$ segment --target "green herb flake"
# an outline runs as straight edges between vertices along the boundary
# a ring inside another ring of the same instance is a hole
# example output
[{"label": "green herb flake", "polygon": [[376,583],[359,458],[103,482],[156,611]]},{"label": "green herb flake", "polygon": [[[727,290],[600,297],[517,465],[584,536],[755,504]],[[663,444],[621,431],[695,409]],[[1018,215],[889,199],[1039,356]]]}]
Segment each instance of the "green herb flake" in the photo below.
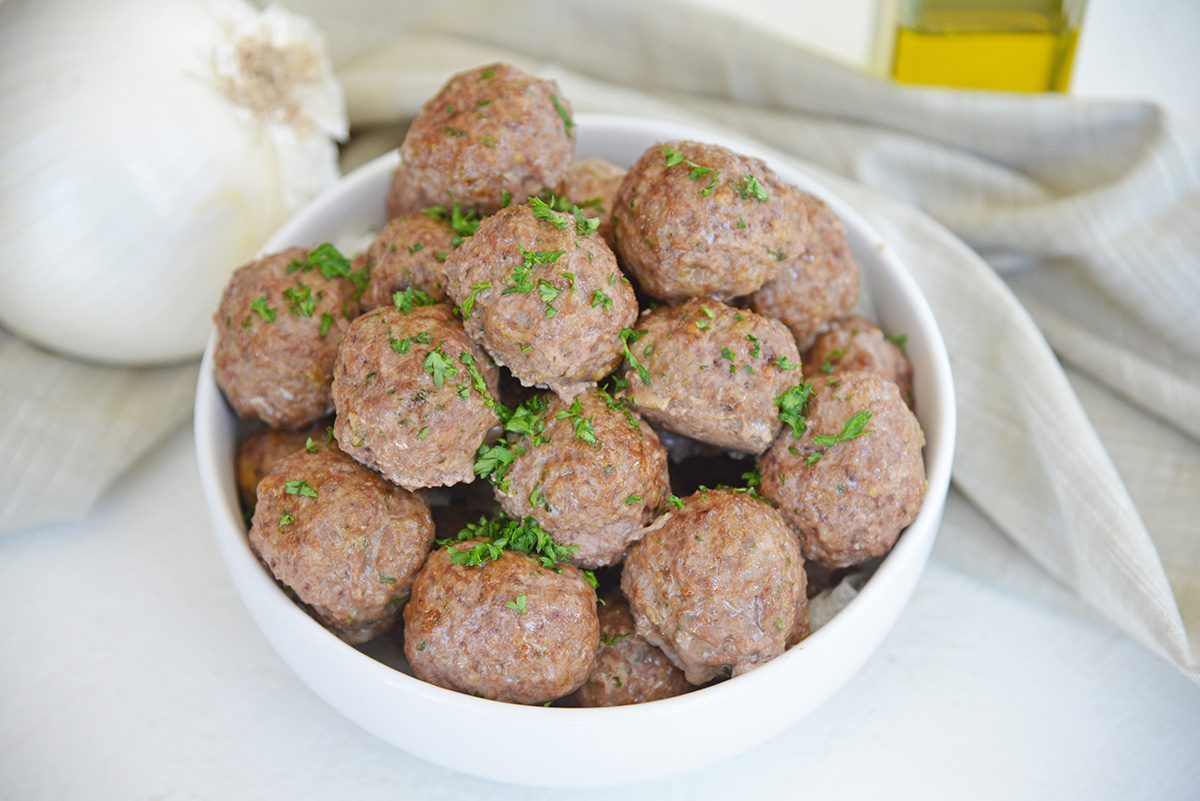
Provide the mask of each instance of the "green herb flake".
[{"label": "green herb flake", "polygon": [[274,322],[276,318],[276,309],[269,307],[266,295],[263,295],[253,301],[250,305],[250,309],[258,314],[265,322]]},{"label": "green herb flake", "polygon": [[291,480],[285,482],[285,493],[310,498],[317,498],[318,494],[317,490],[308,484],[307,480]]},{"label": "green herb flake", "polygon": [[567,134],[569,138],[573,138],[573,133],[574,123],[569,113],[557,96],[556,94],[551,93],[550,98],[563,122]]},{"label": "green herb flake", "polygon": [[471,285],[471,292],[461,305],[459,310],[461,315],[464,319],[469,318],[473,312],[474,305],[480,293],[492,287],[491,282],[479,282]]},{"label": "green herb flake", "polygon": [[444,342],[438,345],[436,349],[429,351],[423,363],[425,370],[432,375],[434,384],[439,387],[444,385],[446,378],[457,375],[458,369],[440,348]]},{"label": "green herb flake", "polygon": [[425,291],[416,287],[411,286],[393,293],[393,304],[396,309],[406,314],[411,314],[414,307],[429,306],[436,304],[436,300]]},{"label": "green herb flake", "polygon": [[557,212],[552,205],[536,196],[532,196],[529,200],[530,205],[534,208],[534,217],[551,223],[560,230],[566,230],[571,224],[569,220]]},{"label": "green herb flake", "polygon": [[791,427],[793,436],[798,437],[803,433],[806,427],[806,419],[804,413],[806,404],[813,393],[812,384],[806,382],[792,386],[781,395],[775,399],[775,404],[778,409],[778,416],[787,425]]},{"label": "green herb flake", "polygon": [[284,510],[281,515],[278,525],[280,529],[290,525],[294,522],[294,517],[291,511]]},{"label": "green herb flake", "polygon": [[829,447],[836,444],[852,440],[866,433],[871,433],[866,427],[873,413],[868,410],[860,410],[844,423],[843,430],[836,435],[814,435],[813,440],[814,444],[824,447]]},{"label": "green herb flake", "polygon": [[774,366],[783,371],[790,371],[800,368],[799,364],[791,362],[785,355],[781,355],[773,362]]},{"label": "green herb flake", "polygon": [[334,321],[334,317],[330,314],[326,312],[323,312],[320,319],[318,334],[319,338],[324,338],[329,332]]},{"label": "green herb flake", "polygon": [[513,601],[510,601],[505,604],[506,607],[517,611],[522,614],[526,614],[527,612],[526,608],[527,596],[526,594],[518,594]]},{"label": "green herb flake", "polygon": [[766,190],[761,184],[755,176],[750,173],[745,173],[736,188],[743,199],[752,199],[761,202],[769,202],[769,196]]},{"label": "green herb flake", "polygon": [[634,504],[641,503],[643,499],[640,495],[634,494],[630,494],[625,500],[625,505],[630,506]]},{"label": "green herb flake", "polygon": [[539,296],[546,305],[545,318],[552,318],[557,314],[557,310],[550,304],[562,294],[562,290],[556,287],[548,281],[543,279],[539,279],[537,287]]},{"label": "green herb flake", "polygon": [[613,303],[612,297],[600,290],[594,290],[590,304],[592,308],[600,307],[606,312],[611,310]]}]

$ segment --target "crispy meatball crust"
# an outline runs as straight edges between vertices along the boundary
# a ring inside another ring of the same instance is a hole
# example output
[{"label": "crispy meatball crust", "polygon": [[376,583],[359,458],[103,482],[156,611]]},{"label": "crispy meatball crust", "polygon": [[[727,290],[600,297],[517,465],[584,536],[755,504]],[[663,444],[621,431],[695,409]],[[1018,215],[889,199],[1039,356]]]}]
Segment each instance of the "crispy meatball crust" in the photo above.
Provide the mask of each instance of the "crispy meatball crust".
[{"label": "crispy meatball crust", "polygon": [[444,262],[454,246],[455,231],[445,222],[420,212],[392,219],[382,228],[366,251],[366,260],[370,273],[369,283],[361,298],[363,312],[392,305],[394,292],[412,287],[422,290],[436,301],[446,301]]},{"label": "crispy meatball crust", "polygon": [[699,685],[718,677],[739,675],[783,653],[804,593],[803,563],[796,536],[773,506],[748,494],[729,490],[704,490],[683,499],[683,508],[660,517],[632,548],[622,569],[621,589],[629,602],[639,635],[658,647],[683,671],[690,683]]},{"label": "crispy meatball crust", "polygon": [[600,640],[595,591],[572,565],[559,563],[560,573],[528,555],[507,550],[497,559],[478,565],[454,565],[450,549],[467,551],[478,541],[470,540],[432,551],[412,590],[412,597],[404,611],[404,651],[415,674],[423,680],[442,687],[495,700],[524,704],[540,704],[570,694],[587,679]]},{"label": "crispy meatball crust", "polygon": [[401,160],[386,204],[389,216],[401,216],[430,206],[454,204],[487,215],[545,191],[554,191],[562,182],[575,150],[570,105],[555,81],[539,79],[509,64],[495,63],[454,75],[424,106],[411,125],[400,148]]},{"label": "crispy meatball crust", "polygon": [[250,546],[278,580],[291,589],[311,615],[348,643],[362,643],[391,628],[433,543],[434,529],[428,506],[422,497],[389,483],[334,447],[321,447],[313,453],[303,449],[280,459],[259,484],[256,509],[249,534]]},{"label": "crispy meatball crust", "polygon": [[726,300],[752,293],[800,259],[808,244],[811,229],[804,193],[782,179],[762,161],[720,146],[689,141],[673,141],[648,148],[629,170],[614,200],[612,224],[619,257],[644,292],[660,300],[677,301],[692,297],[710,296]]},{"label": "crispy meatball crust", "polygon": [[634,620],[626,600],[618,591],[605,594],[603,605],[598,607],[600,630],[600,643],[595,662],[586,682],[576,691],[572,699],[579,707],[616,706],[647,702],[681,695],[693,689],[681,670],[674,665],[661,650],[636,633]]},{"label": "crispy meatball crust", "polygon": [[333,383],[333,397],[337,413],[333,430],[341,449],[398,484],[409,489],[474,481],[474,453],[500,419],[495,412],[498,370],[467,335],[447,303],[413,307],[409,314],[392,306],[363,314],[349,327],[338,354]]},{"label": "crispy meatball crust", "polygon": [[[848,567],[887,554],[901,531],[917,517],[927,486],[922,458],[923,430],[894,383],[872,373],[846,371],[824,379],[813,386],[814,393],[806,405],[807,425],[798,438],[789,426],[760,460],[762,493],[773,501],[799,534],[805,558],[830,568]],[[841,437],[849,421],[864,411],[871,413],[861,434],[848,440]]]},{"label": "crispy meatball crust", "polygon": [[462,310],[466,331],[526,386],[544,386],[569,399],[612,371],[621,360],[621,330],[633,324],[637,313],[637,299],[618,268],[612,252],[596,233],[582,233],[572,216],[527,204],[498,213],[482,221],[476,232],[456,249],[447,260],[448,293]]},{"label": "crispy meatball crust", "polygon": [[773,400],[796,382],[801,359],[791,334],[781,323],[747,310],[739,310],[718,301],[693,299],[674,306],[660,306],[642,313],[637,325],[638,338],[629,344],[629,353],[639,364],[626,357],[626,394],[638,412],[654,424],[702,442],[745,453],[758,453],[770,446],[781,426]]},{"label": "crispy meatball crust", "polygon": [[819,381],[833,374],[850,370],[876,373],[896,384],[909,406],[913,406],[912,385],[912,366],[900,347],[885,335],[874,321],[860,316],[849,316],[831,322],[826,331],[817,336],[813,344],[804,355],[804,370],[806,378],[811,381]]},{"label": "crispy meatball crust", "polygon": [[764,315],[776,318],[788,326],[802,349],[808,347],[817,333],[830,320],[850,312],[857,301],[860,289],[859,268],[847,241],[845,228],[826,202],[805,194],[812,232],[808,246],[799,258],[788,262],[778,276],[769,280],[746,300],[748,307]]},{"label": "crispy meatball crust", "polygon": [[629,546],[671,496],[667,454],[652,428],[621,402],[594,388],[576,397],[571,403],[553,398],[541,416],[544,427],[535,439],[525,435],[518,444],[522,449],[495,490],[502,508],[513,518],[534,517],[560,545],[578,546],[570,559],[585,569],[620,563]]},{"label": "crispy meatball crust", "polygon": [[301,429],[333,411],[330,387],[339,340],[359,309],[355,285],[345,277],[326,278],[319,269],[308,266],[309,250],[294,248],[260,258],[236,270],[227,286],[213,318],[218,330],[214,358],[214,377],[240,418],[259,418],[274,428]]}]

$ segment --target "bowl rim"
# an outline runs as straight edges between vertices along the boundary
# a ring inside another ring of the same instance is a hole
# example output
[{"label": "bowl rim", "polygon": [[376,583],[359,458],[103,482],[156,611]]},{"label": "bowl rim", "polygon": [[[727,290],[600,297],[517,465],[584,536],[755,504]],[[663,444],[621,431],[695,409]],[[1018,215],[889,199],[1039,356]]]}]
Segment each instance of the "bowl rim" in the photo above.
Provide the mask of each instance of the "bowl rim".
[{"label": "bowl rim", "polygon": [[[796,666],[834,648],[851,648],[857,621],[871,610],[899,599],[903,608],[928,558],[946,501],[955,444],[956,409],[952,374],[941,331],[915,279],[895,253],[862,216],[786,156],[738,136],[689,124],[633,115],[577,112],[576,129],[581,139],[613,132],[654,142],[681,139],[717,142],[762,159],[788,181],[791,173],[804,177],[802,188],[824,199],[850,232],[864,240],[860,245],[873,248],[887,275],[900,286],[927,339],[924,387],[931,388],[936,397],[927,397],[928,388],[917,394],[918,412],[927,405],[937,412],[936,425],[926,432],[925,460],[927,488],[921,511],[849,604],[808,638],[772,660],[732,680],[696,689],[683,695],[641,704],[604,708],[543,707],[501,703],[438,687],[398,670],[339,640],[284,594],[251,550],[237,500],[230,446],[236,448],[237,421],[211,375],[217,334],[214,327],[202,359],[194,409],[194,432],[201,481],[218,545],[240,598],[267,639],[293,671],[312,686],[282,633],[267,630],[266,620],[287,620],[291,631],[304,638],[321,660],[337,662],[347,682],[377,684],[470,714],[501,715],[517,723],[550,721],[592,725],[600,720],[620,718],[627,726],[646,725],[660,719],[687,715],[691,710],[753,694]],[[290,245],[305,245],[303,235],[338,200],[355,196],[393,171],[400,159],[395,149],[349,172],[330,190],[309,203],[284,224],[263,246],[262,254]],[[878,646],[877,641],[856,652],[852,675]],[[881,613],[892,617],[884,626],[885,635],[902,609],[888,609]],[[808,707],[815,707],[845,681],[845,677]],[[920,562],[914,575],[911,562]]]}]

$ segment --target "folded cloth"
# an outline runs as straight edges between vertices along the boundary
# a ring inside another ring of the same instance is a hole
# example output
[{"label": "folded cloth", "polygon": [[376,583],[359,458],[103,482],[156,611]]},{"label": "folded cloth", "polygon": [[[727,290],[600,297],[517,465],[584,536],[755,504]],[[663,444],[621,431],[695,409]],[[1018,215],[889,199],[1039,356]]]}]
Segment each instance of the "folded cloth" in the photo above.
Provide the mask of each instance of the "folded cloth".
[{"label": "folded cloth", "polygon": [[[412,0],[289,0],[324,29],[346,93],[355,140],[344,154],[348,167],[398,143],[403,127],[454,71],[501,59],[557,80],[576,109],[652,115],[755,139],[815,178],[860,211],[902,257],[925,293],[947,339],[960,411],[954,486],[936,556],[1017,592],[1032,592],[1050,574],[1101,615],[1196,680],[1200,680],[1200,434],[1200,314],[1200,269],[1200,132],[1148,103],[1089,102],[1058,95],[1011,95],[903,87],[845,68],[749,24],[682,2],[536,0],[416,2]],[[119,439],[132,450],[146,445],[98,420],[90,428],[106,449]],[[184,403],[169,390],[158,389],[160,409]],[[86,475],[100,489],[113,475]],[[10,424],[0,445],[21,433]],[[35,414],[23,426],[42,425]]]}]

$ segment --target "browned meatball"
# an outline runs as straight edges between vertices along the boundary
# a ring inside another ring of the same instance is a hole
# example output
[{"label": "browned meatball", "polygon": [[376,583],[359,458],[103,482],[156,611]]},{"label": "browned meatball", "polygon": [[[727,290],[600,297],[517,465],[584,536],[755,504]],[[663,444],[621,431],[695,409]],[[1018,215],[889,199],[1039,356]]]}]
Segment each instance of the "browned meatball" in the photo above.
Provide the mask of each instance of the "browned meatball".
[{"label": "browned meatball", "polygon": [[273,429],[264,427],[251,432],[241,441],[236,458],[236,476],[240,500],[244,510],[253,510],[257,495],[257,485],[279,459],[304,448],[310,442],[312,447],[319,447],[331,441],[326,428],[315,428],[299,431]]},{"label": "browned meatball", "polygon": [[804,591],[803,566],[796,535],[773,507],[747,493],[730,490],[704,490],[683,499],[683,508],[660,517],[631,549],[622,571],[621,588],[633,611],[637,633],[659,648],[684,671],[688,682],[699,685],[718,677],[739,675],[783,653]]},{"label": "browned meatball", "polygon": [[296,247],[263,257],[236,270],[226,288],[214,317],[218,332],[214,356],[214,377],[239,417],[261,419],[273,428],[300,429],[333,411],[330,387],[338,343],[359,307],[355,284],[350,278],[350,263],[328,245],[311,252]]},{"label": "browned meatball", "polygon": [[497,63],[459,73],[451,78],[414,119],[400,148],[401,161],[387,203],[389,216],[401,216],[430,206],[455,204],[486,215],[560,185],[574,154],[574,128],[570,105],[554,80],[542,80],[510,65]]},{"label": "browned meatball", "polygon": [[789,327],[802,349],[807,347],[824,324],[831,319],[845,314],[857,303],[860,287],[859,269],[846,238],[845,228],[826,202],[806,194],[812,229],[809,245],[797,260],[790,260],[778,276],[768,281],[747,299],[748,306],[755,311],[780,320]]},{"label": "browned meatball", "polygon": [[724,147],[688,141],[673,141],[647,149],[629,170],[614,201],[612,220],[618,255],[645,293],[668,302],[706,295],[726,300],[751,293],[800,259],[808,245],[811,228],[804,193],[780,178],[759,159],[744,156]]},{"label": "browned meatball", "polygon": [[770,445],[781,427],[773,400],[796,381],[801,360],[791,334],[781,323],[746,310],[739,310],[714,300],[690,300],[675,306],[662,306],[643,312],[634,336],[629,336],[625,376],[628,397],[639,412],[654,424],[703,442],[741,452],[759,453]]},{"label": "browned meatball", "polygon": [[567,202],[578,207],[584,216],[599,219],[598,232],[611,247],[615,249],[615,240],[612,233],[612,210],[617,192],[627,170],[598,157],[590,156],[571,162],[559,193]]},{"label": "browned meatball", "polygon": [[925,435],[894,383],[870,372],[842,372],[816,383],[804,408],[803,428],[797,437],[790,425],[760,460],[762,489],[799,533],[805,558],[832,568],[847,567],[888,553],[902,529],[914,520],[921,506],[926,486],[922,450]]},{"label": "browned meatball", "polygon": [[421,497],[389,483],[334,447],[319,447],[312,451],[303,449],[281,459],[259,484],[256,509],[249,535],[251,546],[277,579],[291,589],[311,614],[346,642],[361,643],[391,628],[433,543],[434,529],[428,506]]},{"label": "browned meatball", "polygon": [[875,322],[860,316],[851,316],[832,321],[827,330],[818,336],[804,356],[804,371],[807,379],[816,382],[836,373],[849,370],[873,372],[896,383],[907,403],[912,407],[912,366],[897,342],[885,335]]},{"label": "browned meatball", "polygon": [[652,429],[622,402],[594,388],[567,402],[556,398],[540,406],[528,433],[509,445],[516,457],[496,486],[496,496],[505,512],[516,518],[533,517],[562,545],[576,547],[570,561],[587,569],[621,562],[627,549],[671,495],[666,452]]},{"label": "browned meatball", "polygon": [[370,280],[362,298],[362,311],[393,305],[393,295],[397,291],[412,287],[422,290],[437,302],[446,300],[444,264],[448,254],[459,239],[448,223],[436,215],[415,213],[390,220],[376,236],[365,254],[370,273]]},{"label": "browned meatball", "polygon": [[469,553],[482,540],[472,539],[433,551],[413,587],[412,598],[404,610],[404,651],[416,676],[435,685],[499,701],[537,705],[570,694],[587,679],[600,640],[594,589],[572,565],[561,563],[552,569],[528,554],[505,549],[498,558],[478,564],[455,564],[454,553]]},{"label": "browned meatball", "polygon": [[333,384],[333,397],[337,412],[333,431],[342,450],[407,489],[474,481],[474,453],[499,419],[496,411],[497,369],[467,335],[447,303],[412,307],[410,313],[396,308],[383,308],[359,316],[350,327],[339,350]]},{"label": "browned meatball", "polygon": [[613,370],[621,360],[621,331],[636,320],[637,302],[632,289],[623,279],[611,250],[599,236],[569,214],[555,212],[537,199],[483,220],[476,232],[447,259],[448,293],[461,309],[467,332],[526,386],[544,386],[569,399]]},{"label": "browned meatball", "polygon": [[617,591],[605,595],[603,604],[599,607],[600,645],[595,662],[587,680],[575,693],[572,700],[581,707],[616,706],[647,702],[677,696],[693,689],[681,670],[673,665],[663,652],[636,633],[634,620],[624,597]]}]

